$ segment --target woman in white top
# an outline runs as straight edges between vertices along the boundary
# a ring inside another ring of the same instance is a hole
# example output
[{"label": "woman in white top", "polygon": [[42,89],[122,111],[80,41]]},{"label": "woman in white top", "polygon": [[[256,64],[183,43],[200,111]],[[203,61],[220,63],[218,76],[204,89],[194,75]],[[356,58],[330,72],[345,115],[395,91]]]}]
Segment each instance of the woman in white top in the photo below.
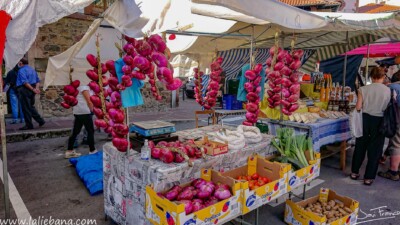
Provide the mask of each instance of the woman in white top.
[{"label": "woman in white top", "polygon": [[362,109],[363,115],[363,136],[356,139],[356,145],[352,160],[352,172],[350,176],[353,179],[358,179],[360,175],[359,171],[367,153],[368,160],[364,177],[364,184],[371,185],[376,177],[379,161],[383,151],[384,142],[385,136],[378,131],[382,121],[384,112],[387,107],[390,100],[391,93],[389,88],[383,84],[385,77],[384,69],[380,67],[374,67],[372,70],[370,75],[373,83],[369,85],[361,87],[358,93],[358,99],[356,105],[357,111]]},{"label": "woman in white top", "polygon": [[79,93],[77,97],[78,103],[77,105],[73,107],[73,113],[75,118],[74,123],[72,135],[69,137],[68,144],[68,149],[65,153],[65,158],[79,157],[82,153],[77,153],[73,148],[75,140],[77,136],[80,132],[83,125],[87,132],[87,139],[90,150],[90,154],[93,154],[97,152],[94,143],[94,127],[92,118],[93,104],[90,100],[90,96],[91,94],[89,86],[79,86],[78,89]]}]

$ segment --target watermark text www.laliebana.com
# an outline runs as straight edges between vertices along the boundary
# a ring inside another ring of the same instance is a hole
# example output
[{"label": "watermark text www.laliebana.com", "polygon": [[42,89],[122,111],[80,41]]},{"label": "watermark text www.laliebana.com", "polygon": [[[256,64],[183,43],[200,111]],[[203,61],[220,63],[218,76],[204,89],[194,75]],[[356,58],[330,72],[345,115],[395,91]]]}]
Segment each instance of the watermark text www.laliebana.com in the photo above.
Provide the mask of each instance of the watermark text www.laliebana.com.
[{"label": "watermark text www.laliebana.com", "polygon": [[50,216],[51,217],[38,216],[40,217],[34,218],[30,217],[29,219],[0,219],[0,225],[97,225],[97,223],[96,219],[60,219],[54,218]]}]

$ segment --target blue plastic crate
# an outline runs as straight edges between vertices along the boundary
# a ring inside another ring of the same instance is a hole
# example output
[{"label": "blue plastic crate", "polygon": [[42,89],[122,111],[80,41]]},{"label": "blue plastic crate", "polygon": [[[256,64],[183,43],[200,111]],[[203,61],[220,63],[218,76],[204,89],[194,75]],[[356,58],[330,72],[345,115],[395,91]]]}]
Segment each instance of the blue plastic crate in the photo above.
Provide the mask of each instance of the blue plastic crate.
[{"label": "blue plastic crate", "polygon": [[236,100],[235,100],[233,104],[232,110],[233,109],[234,110],[238,110],[243,109],[243,106],[242,101]]},{"label": "blue plastic crate", "polygon": [[223,96],[223,109],[230,110],[232,110],[233,106],[233,103],[235,99],[235,97],[236,96],[227,94]]}]

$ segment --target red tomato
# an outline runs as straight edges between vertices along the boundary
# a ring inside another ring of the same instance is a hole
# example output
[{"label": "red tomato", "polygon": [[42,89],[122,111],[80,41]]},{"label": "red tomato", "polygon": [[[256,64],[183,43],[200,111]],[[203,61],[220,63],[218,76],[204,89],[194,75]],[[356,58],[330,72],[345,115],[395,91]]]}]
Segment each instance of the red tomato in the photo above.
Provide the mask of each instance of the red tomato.
[{"label": "red tomato", "polygon": [[269,183],[271,181],[269,179],[265,177],[261,177],[261,178],[265,183]]},{"label": "red tomato", "polygon": [[250,181],[252,180],[252,177],[251,176],[247,176],[247,180]]},{"label": "red tomato", "polygon": [[257,185],[262,186],[266,184],[262,178],[260,178],[257,183]]},{"label": "red tomato", "polygon": [[258,180],[259,176],[257,173],[255,173],[250,177],[254,180]]}]

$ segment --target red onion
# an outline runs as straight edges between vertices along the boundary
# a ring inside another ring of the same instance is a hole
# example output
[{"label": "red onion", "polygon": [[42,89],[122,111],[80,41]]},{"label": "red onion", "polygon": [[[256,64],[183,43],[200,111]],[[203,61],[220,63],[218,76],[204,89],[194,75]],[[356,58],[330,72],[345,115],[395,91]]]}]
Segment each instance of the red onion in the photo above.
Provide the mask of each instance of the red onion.
[{"label": "red onion", "polygon": [[250,82],[246,82],[244,85],[245,90],[248,92],[253,92],[254,91],[254,87],[252,83]]},{"label": "red onion", "polygon": [[223,186],[219,186],[215,191],[214,195],[217,199],[222,200],[224,200],[230,198],[232,195],[229,189],[224,188]]},{"label": "red onion", "polygon": [[193,186],[196,188],[201,189],[199,188],[207,183],[204,179],[200,178],[196,178],[198,179],[193,180],[191,184]]},{"label": "red onion", "polygon": [[140,69],[140,70],[144,70],[150,67],[150,63],[145,57],[141,56],[137,55],[139,56],[135,56],[133,60],[133,67],[136,67]]},{"label": "red onion", "polygon": [[219,201],[216,197],[212,196],[211,196],[208,200],[204,202],[205,207],[207,207],[215,204],[219,202]]},{"label": "red onion", "polygon": [[114,91],[113,93],[112,91],[111,98],[112,103],[113,102],[120,101],[121,100],[121,96],[119,92],[118,91]]},{"label": "red onion", "polygon": [[247,79],[251,81],[254,80],[257,76],[257,75],[254,71],[250,70],[247,70],[245,73],[246,80]]},{"label": "red onion", "polygon": [[284,66],[280,71],[281,74],[288,77],[289,76],[290,76],[292,72],[290,68],[286,66]]},{"label": "red onion", "polygon": [[277,62],[274,67],[274,69],[275,71],[279,71],[285,66],[283,62]]},{"label": "red onion", "polygon": [[177,153],[175,153],[175,157],[174,162],[177,163],[181,163],[185,161],[185,159],[181,154]]},{"label": "red onion", "polygon": [[193,195],[192,191],[188,189],[184,189],[182,192],[181,191],[177,197],[178,200],[191,200],[193,199]]},{"label": "red onion", "polygon": [[95,95],[91,95],[93,96],[90,96],[90,99],[94,106],[98,108],[101,108],[102,106],[102,104],[99,96]]},{"label": "red onion", "polygon": [[266,64],[269,68],[271,66],[272,62],[272,57],[270,57],[266,60]]},{"label": "red onion", "polygon": [[208,181],[203,185],[201,185],[199,189],[202,191],[205,191],[210,192],[211,195],[215,190],[216,186],[213,182],[209,181]]},{"label": "red onion", "polygon": [[155,64],[159,67],[167,67],[168,65],[168,61],[166,57],[162,53],[156,52],[152,52],[151,57],[151,58]]},{"label": "red onion", "polygon": [[77,91],[76,90],[72,85],[67,85],[65,86],[64,87],[64,92],[69,95],[75,95],[73,94]]},{"label": "red onion", "polygon": [[186,215],[188,215],[193,212],[193,206],[192,201],[188,200],[182,200],[176,203],[180,204],[184,204],[185,206],[185,211]]},{"label": "red onion", "polygon": [[112,128],[113,127],[109,126],[105,129],[104,128],[104,132],[108,134],[111,134],[112,132]]},{"label": "red onion", "polygon": [[293,73],[290,77],[290,81],[294,83],[297,83],[299,79],[299,74],[297,73]]},{"label": "red onion", "polygon": [[257,73],[255,74],[259,74],[262,70],[263,69],[262,64],[257,64],[256,66],[255,64],[254,71]]},{"label": "red onion", "polygon": [[177,190],[171,190],[164,194],[165,198],[166,198],[171,201],[175,200],[178,196],[178,194],[179,194]]},{"label": "red onion", "polygon": [[69,109],[70,107],[70,105],[65,102],[61,102],[61,106],[66,109]]},{"label": "red onion", "polygon": [[136,40],[135,47],[136,49],[139,54],[145,57],[149,56],[152,52],[152,50],[151,46],[147,41],[143,40],[138,40],[137,42]]},{"label": "red onion", "polygon": [[87,60],[92,67],[97,67],[98,63],[97,62],[97,58],[92,54],[88,54],[86,57]]},{"label": "red onion", "polygon": [[158,67],[157,70],[157,74],[162,75],[167,82],[170,83],[173,81],[173,76],[171,70],[166,67]]},{"label": "red onion", "polygon": [[80,81],[78,80],[76,80],[71,83],[71,84],[74,88],[78,88],[80,85]]},{"label": "red onion", "polygon": [[182,85],[182,81],[178,78],[174,78],[173,81],[173,83],[167,85],[166,88],[171,91],[179,89]]},{"label": "red onion", "polygon": [[293,84],[289,89],[292,94],[296,94],[300,92],[300,84],[296,83],[298,84]]},{"label": "red onion", "polygon": [[133,45],[130,43],[128,43],[124,45],[123,50],[128,54],[130,54],[134,53],[135,49]]},{"label": "red onion", "polygon": [[118,150],[122,152],[126,152],[128,147],[128,142],[126,138],[120,138],[116,137],[112,139],[112,142],[113,144],[117,149]]},{"label": "red onion", "polygon": [[196,196],[197,197],[200,199],[208,199],[211,195],[212,194],[208,191],[204,191],[200,190],[199,191]]},{"label": "red onion", "polygon": [[258,109],[258,105],[255,104],[251,102],[250,102],[246,104],[246,110],[250,112],[254,112],[253,113],[257,111]]},{"label": "red onion", "polygon": [[154,148],[152,148],[151,151],[151,156],[156,159],[159,159],[161,155],[161,149],[156,147]]},{"label": "red onion", "polygon": [[102,76],[102,83],[103,87],[108,86],[108,78],[106,76]]},{"label": "red onion", "polygon": [[298,98],[299,100],[299,95],[292,95],[287,99],[290,103],[294,103],[297,102]]},{"label": "red onion", "polygon": [[284,98],[288,98],[290,95],[290,93],[288,89],[284,88],[282,90],[282,95]]},{"label": "red onion", "polygon": [[92,80],[97,82],[99,79],[99,75],[93,70],[87,70],[86,75]]},{"label": "red onion", "polygon": [[192,201],[193,208],[193,212],[199,211],[200,210],[204,208],[204,206],[202,202],[203,201],[197,201],[201,199],[196,199]]},{"label": "red onion", "polygon": [[291,112],[285,108],[282,108],[282,113],[285,115],[290,116],[291,114]]},{"label": "red onion", "polygon": [[99,108],[94,107],[93,110],[93,112],[98,119],[102,119],[104,118],[104,114],[102,110]]},{"label": "red onion", "polygon": [[163,161],[163,162],[168,164],[173,162],[174,161],[174,157],[173,153],[169,149],[163,148],[162,147],[161,152],[160,160]]},{"label": "red onion", "polygon": [[[116,123],[123,123],[124,121],[124,112],[122,110],[118,109],[110,109],[109,112],[109,114],[112,120]],[[113,112],[112,114],[110,113]]]},{"label": "red onion", "polygon": [[288,110],[291,112],[292,112],[296,111],[299,107],[299,105],[297,104],[292,104]]},{"label": "red onion", "polygon": [[178,185],[174,185],[170,190],[174,190],[178,191],[179,194],[183,189],[183,188]]},{"label": "red onion", "polygon": [[130,74],[132,73],[132,69],[131,66],[127,65],[125,65],[122,67],[122,71],[125,75]]},{"label": "red onion", "polygon": [[100,87],[97,82],[93,81],[91,81],[88,86],[89,86],[91,90],[97,94],[100,93]]},{"label": "red onion", "polygon": [[132,38],[125,35],[123,35],[124,39],[128,42],[130,43],[134,46],[135,46],[136,40],[135,38]]},{"label": "red onion", "polygon": [[251,92],[246,95],[246,99],[251,102],[253,102],[260,97],[256,94],[257,93]]},{"label": "red onion", "polygon": [[107,128],[108,125],[107,122],[103,121],[105,120],[100,119],[96,119],[95,122],[94,121],[96,127],[101,128]]},{"label": "red onion", "polygon": [[129,129],[127,125],[120,123],[115,123],[113,127],[114,132],[118,134],[124,136],[122,135],[127,135],[129,133]]},{"label": "red onion", "polygon": [[282,78],[282,85],[287,88],[289,88],[292,84],[292,83],[289,79],[285,78]]}]

